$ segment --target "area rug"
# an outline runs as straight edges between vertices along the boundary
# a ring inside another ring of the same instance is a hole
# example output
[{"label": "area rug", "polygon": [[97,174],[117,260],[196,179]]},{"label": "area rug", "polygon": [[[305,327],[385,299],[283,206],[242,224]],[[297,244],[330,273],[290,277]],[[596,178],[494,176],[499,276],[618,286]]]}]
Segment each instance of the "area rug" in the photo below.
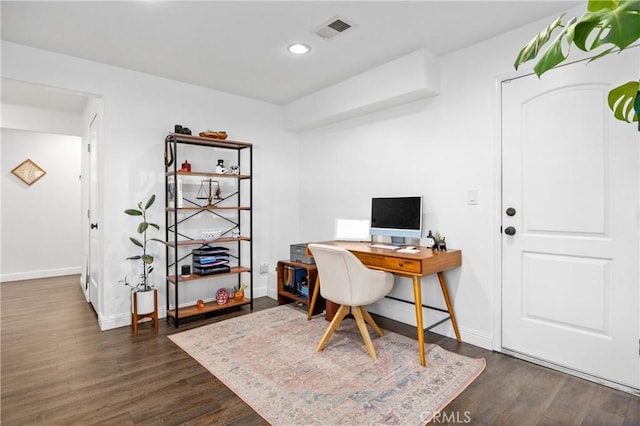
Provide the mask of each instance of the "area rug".
[{"label": "area rug", "polygon": [[386,331],[382,338],[371,332],[374,347],[378,357],[376,362],[370,358],[354,321],[348,319],[343,322],[319,354],[314,351],[328,324],[320,315],[307,322],[305,311],[290,305],[284,305],[170,335],[170,339],[207,369],[242,399],[267,421],[274,425],[305,425],[310,424],[335,425],[376,425],[383,424],[424,425],[467,387],[485,369],[485,360],[470,358],[449,352],[433,344],[426,344],[427,367],[420,366],[417,340]]}]

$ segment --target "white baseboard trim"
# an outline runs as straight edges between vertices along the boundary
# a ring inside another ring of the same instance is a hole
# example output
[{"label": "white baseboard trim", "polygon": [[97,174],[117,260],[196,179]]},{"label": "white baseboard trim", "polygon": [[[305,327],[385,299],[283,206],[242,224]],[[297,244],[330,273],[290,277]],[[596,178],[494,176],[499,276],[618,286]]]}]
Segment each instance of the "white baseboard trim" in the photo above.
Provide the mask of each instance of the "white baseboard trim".
[{"label": "white baseboard trim", "polygon": [[[104,317],[99,316],[98,321],[101,331],[104,331],[121,327],[131,327],[131,314],[128,312]],[[254,288],[254,298],[267,296],[267,290],[266,286],[261,288]],[[158,307],[158,318],[166,318],[166,306]],[[180,307],[189,306],[193,304],[191,301],[180,305]],[[208,299],[202,299],[206,302],[210,302],[215,300],[215,298]]]},{"label": "white baseboard trim", "polygon": [[[385,298],[367,307],[369,312],[416,327],[415,309],[413,302],[407,303],[387,298]],[[477,346],[487,349],[492,350],[493,340],[491,334],[477,330],[467,328],[459,325],[459,329],[462,341]],[[448,314],[426,308],[423,308],[423,324],[426,327],[448,316]],[[430,331],[441,335],[455,339],[455,334],[449,320],[431,329]]]},{"label": "white baseboard trim", "polygon": [[27,280],[45,278],[63,276],[81,274],[82,272],[82,266],[74,267],[34,271],[28,271],[12,273],[7,273],[0,275],[0,282],[20,281]]},{"label": "white baseboard trim", "polygon": [[[99,315],[98,321],[101,331],[105,331],[117,328],[124,327],[131,327],[131,313],[123,313],[105,317],[100,317]],[[158,307],[158,316],[159,320],[166,318],[166,307]],[[151,319],[149,318],[139,322],[151,321]]]}]

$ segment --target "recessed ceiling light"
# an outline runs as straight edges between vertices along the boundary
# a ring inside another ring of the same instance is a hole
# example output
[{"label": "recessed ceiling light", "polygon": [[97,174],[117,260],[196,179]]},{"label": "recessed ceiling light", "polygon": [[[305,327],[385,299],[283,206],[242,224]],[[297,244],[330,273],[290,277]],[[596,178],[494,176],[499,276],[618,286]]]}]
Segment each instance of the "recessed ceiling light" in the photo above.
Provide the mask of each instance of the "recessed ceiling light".
[{"label": "recessed ceiling light", "polygon": [[291,44],[288,48],[289,52],[294,53],[292,54],[302,55],[308,53],[311,49],[309,46],[301,43],[293,43],[295,44]]}]

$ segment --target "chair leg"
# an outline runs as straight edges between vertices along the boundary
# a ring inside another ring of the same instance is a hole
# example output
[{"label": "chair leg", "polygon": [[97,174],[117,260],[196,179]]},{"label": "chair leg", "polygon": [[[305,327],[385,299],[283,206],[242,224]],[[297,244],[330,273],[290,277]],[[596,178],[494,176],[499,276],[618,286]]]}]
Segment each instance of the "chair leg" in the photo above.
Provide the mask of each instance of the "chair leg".
[{"label": "chair leg", "polygon": [[345,305],[341,305],[323,336],[316,349],[316,352],[320,352],[324,347],[331,336],[337,328],[342,320],[349,312],[349,306]]},{"label": "chair leg", "polygon": [[378,336],[382,337],[383,336],[383,332],[375,322],[368,312],[364,307],[361,307],[364,320],[369,324],[378,335]]},{"label": "chair leg", "polygon": [[362,311],[364,310],[362,306],[352,307],[351,311],[356,321],[358,327],[364,340],[366,347],[370,355],[373,360],[377,360],[376,354],[364,320]]}]

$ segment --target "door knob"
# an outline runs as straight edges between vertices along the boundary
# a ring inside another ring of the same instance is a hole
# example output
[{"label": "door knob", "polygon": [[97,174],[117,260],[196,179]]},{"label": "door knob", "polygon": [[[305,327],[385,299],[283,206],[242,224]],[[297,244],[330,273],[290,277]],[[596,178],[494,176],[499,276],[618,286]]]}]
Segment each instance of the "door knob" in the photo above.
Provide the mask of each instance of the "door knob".
[{"label": "door knob", "polygon": [[506,227],[504,231],[506,235],[510,235],[511,236],[516,234],[516,229],[512,226]]},{"label": "door knob", "polygon": [[509,216],[513,216],[517,213],[516,212],[515,208],[511,207],[510,207],[506,209],[506,214]]},{"label": "door knob", "polygon": [[91,223],[90,226],[91,229],[96,229],[98,228],[98,224],[96,223]]}]

